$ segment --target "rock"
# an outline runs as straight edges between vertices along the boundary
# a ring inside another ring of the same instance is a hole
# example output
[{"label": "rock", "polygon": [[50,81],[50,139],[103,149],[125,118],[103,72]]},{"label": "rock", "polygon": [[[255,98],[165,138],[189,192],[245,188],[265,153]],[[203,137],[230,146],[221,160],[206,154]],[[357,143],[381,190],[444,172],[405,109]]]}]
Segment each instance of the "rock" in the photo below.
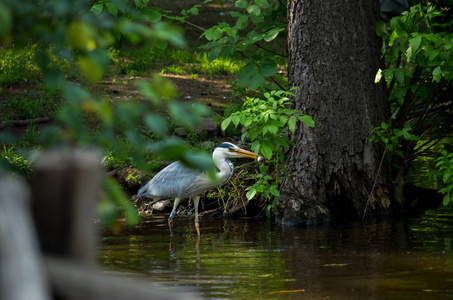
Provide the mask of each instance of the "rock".
[{"label": "rock", "polygon": [[163,200],[158,202],[157,202],[152,205],[152,209],[160,212],[165,210],[167,206],[170,202],[170,200]]}]

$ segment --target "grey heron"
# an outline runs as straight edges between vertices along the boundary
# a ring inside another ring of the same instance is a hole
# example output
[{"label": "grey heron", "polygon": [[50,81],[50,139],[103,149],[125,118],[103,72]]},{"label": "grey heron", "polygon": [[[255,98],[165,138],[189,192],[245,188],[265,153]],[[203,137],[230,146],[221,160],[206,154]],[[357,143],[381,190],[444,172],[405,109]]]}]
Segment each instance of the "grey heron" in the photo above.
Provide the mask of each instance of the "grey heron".
[{"label": "grey heron", "polygon": [[200,235],[198,213],[198,209],[200,194],[212,188],[225,184],[231,177],[234,171],[234,165],[228,158],[247,157],[257,159],[259,162],[263,157],[252,152],[242,149],[231,143],[227,142],[223,142],[215,148],[212,154],[213,161],[217,169],[214,180],[206,174],[198,170],[187,168],[179,161],[172,163],[163,169],[152,179],[145,185],[139,189],[136,197],[149,197],[156,201],[162,198],[174,198],[174,205],[168,221],[171,234],[173,235],[173,220],[176,214],[176,209],[181,199],[186,198],[193,198],[195,210],[195,225],[198,235]]}]

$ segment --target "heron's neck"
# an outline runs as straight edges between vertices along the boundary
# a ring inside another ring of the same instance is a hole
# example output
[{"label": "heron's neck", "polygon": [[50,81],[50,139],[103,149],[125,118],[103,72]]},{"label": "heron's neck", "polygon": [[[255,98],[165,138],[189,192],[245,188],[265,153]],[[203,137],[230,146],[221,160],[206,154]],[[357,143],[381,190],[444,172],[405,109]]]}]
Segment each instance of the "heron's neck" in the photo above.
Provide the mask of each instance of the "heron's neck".
[{"label": "heron's neck", "polygon": [[230,160],[223,158],[216,157],[214,156],[213,158],[215,166],[216,166],[219,171],[218,173],[217,171],[217,178],[220,184],[222,184],[229,180],[233,174],[234,170],[234,166],[232,162]]}]

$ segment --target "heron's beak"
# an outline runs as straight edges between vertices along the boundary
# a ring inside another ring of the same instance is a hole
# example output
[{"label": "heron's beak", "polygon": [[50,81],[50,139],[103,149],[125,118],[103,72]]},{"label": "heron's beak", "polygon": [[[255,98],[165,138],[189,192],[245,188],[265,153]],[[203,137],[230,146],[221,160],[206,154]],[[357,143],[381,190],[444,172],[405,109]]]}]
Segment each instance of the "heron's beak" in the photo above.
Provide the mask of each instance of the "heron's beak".
[{"label": "heron's beak", "polygon": [[260,155],[257,154],[250,151],[249,151],[242,149],[232,149],[232,151],[241,156],[255,159],[259,161],[263,160],[265,158]]}]

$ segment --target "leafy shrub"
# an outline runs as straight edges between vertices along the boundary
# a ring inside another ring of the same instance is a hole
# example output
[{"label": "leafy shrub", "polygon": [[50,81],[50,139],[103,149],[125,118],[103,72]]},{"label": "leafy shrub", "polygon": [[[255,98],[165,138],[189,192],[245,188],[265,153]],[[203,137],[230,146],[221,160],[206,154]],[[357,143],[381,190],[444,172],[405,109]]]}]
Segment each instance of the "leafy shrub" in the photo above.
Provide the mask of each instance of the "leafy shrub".
[{"label": "leafy shrub", "polygon": [[444,195],[443,201],[443,205],[446,206],[453,200],[452,196],[453,192],[453,152],[448,151],[446,150],[442,150],[436,160],[436,172],[433,173],[433,178],[441,187],[438,191]]},{"label": "leafy shrub", "polygon": [[246,98],[242,110],[233,113],[222,122],[221,126],[222,130],[226,130],[230,124],[243,126],[244,132],[240,138],[244,141],[248,136],[252,143],[251,149],[256,153],[260,153],[268,160],[260,165],[260,174],[255,175],[256,183],[247,188],[247,199],[250,200],[257,194],[262,194],[267,203],[265,211],[269,214],[272,209],[276,210],[278,206],[280,194],[278,188],[279,182],[283,179],[286,174],[286,169],[283,164],[284,160],[284,148],[288,147],[290,142],[286,132],[287,127],[293,133],[298,120],[313,128],[314,123],[311,117],[300,113],[296,110],[289,109],[289,96],[295,96],[292,92],[280,90],[263,93],[263,98]]},{"label": "leafy shrub", "polygon": [[[381,21],[376,24],[376,33],[384,39],[382,52],[386,60],[386,68],[379,71],[376,77],[377,81],[385,80],[389,94],[389,99],[392,112],[390,120],[373,130],[374,136],[373,140],[381,142],[385,145],[387,154],[393,166],[394,177],[401,177],[394,180],[403,180],[414,161],[419,157],[424,157],[428,160],[439,155],[440,148],[436,147],[442,139],[451,134],[451,96],[453,73],[453,60],[451,54],[453,47],[453,34],[451,30],[452,20],[446,16],[448,9],[434,7],[432,3],[421,3],[411,7],[409,11],[400,16],[392,18],[389,27],[385,22]],[[442,164],[438,162],[433,171],[440,174],[448,169],[449,160],[442,160]],[[440,170],[441,165],[447,169]]]}]

